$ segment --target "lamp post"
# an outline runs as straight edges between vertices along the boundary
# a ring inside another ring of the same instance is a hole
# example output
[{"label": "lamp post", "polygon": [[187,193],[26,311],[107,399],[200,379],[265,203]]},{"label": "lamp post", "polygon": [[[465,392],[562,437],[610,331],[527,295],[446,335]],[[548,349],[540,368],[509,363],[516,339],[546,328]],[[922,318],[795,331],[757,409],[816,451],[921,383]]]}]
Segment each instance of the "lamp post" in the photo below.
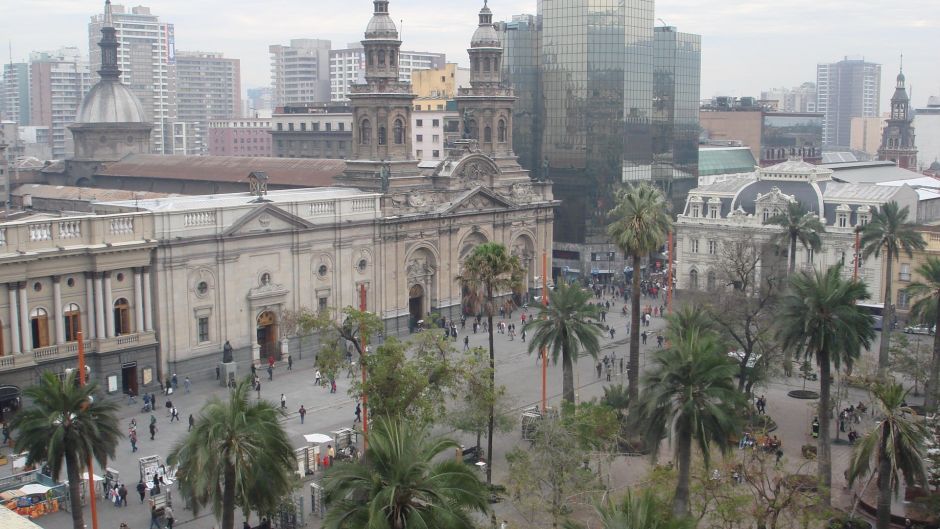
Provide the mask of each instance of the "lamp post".
[{"label": "lamp post", "polygon": [[[547,348],[543,346],[540,352],[542,359],[542,409],[543,413],[547,413],[547,398],[546,394],[547,378]],[[548,302],[547,295],[547,255],[545,250],[543,250],[542,261],[542,300],[543,306],[547,306]]]}]

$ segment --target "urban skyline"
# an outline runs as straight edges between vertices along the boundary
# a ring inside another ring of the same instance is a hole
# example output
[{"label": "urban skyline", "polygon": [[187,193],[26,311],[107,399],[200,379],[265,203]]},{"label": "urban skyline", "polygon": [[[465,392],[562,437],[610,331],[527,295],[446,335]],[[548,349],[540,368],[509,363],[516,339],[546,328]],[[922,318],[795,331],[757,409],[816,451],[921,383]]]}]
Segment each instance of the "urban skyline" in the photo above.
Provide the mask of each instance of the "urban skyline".
[{"label": "urban skyline", "polygon": [[[706,8],[700,0],[663,0],[656,3],[657,25],[667,24],[703,37],[702,97],[759,95],[760,91],[779,86],[795,86],[815,78],[816,63],[836,62],[847,56],[882,64],[887,71],[896,71],[901,52],[913,89],[912,105],[923,106],[928,96],[940,94],[940,72],[933,68],[931,50],[921,44],[929,39],[929,30],[940,25],[940,13],[931,9],[931,0],[914,0],[899,5],[880,0],[864,4],[794,0],[785,12],[773,7],[737,0]],[[356,23],[344,15],[349,6],[337,0],[323,0],[315,8],[295,0],[274,0],[257,10],[258,3],[241,0],[226,2],[224,10],[217,0],[189,3],[176,0],[141,2],[177,28],[176,49],[220,52],[242,61],[243,87],[267,86],[270,82],[269,45],[295,38],[329,39],[337,49],[359,39]],[[86,54],[88,18],[98,10],[98,2],[40,0],[8,7],[0,25],[0,34],[8,38],[14,62],[26,59],[30,52],[76,45]],[[481,2],[464,2],[443,12],[430,0],[394,0],[395,19],[402,24],[403,48],[439,51],[466,67],[466,30],[453,31],[453,21],[473,16]],[[496,21],[509,20],[514,14],[537,13],[536,0],[498,0],[491,5]],[[882,78],[882,108],[887,108],[892,86],[890,76]],[[207,10],[217,14],[212,24],[205,24]]]}]

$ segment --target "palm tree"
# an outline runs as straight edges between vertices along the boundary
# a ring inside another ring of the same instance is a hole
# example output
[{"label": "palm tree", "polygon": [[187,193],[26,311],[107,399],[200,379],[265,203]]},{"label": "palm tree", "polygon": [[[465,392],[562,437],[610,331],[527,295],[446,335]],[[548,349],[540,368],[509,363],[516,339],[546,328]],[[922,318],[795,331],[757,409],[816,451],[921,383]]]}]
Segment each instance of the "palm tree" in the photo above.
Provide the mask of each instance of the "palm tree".
[{"label": "palm tree", "polygon": [[280,422],[283,412],[268,401],[250,399],[251,386],[249,380],[245,379],[230,391],[228,399],[224,401],[215,396],[209,400],[200,411],[193,430],[173,447],[168,458],[168,464],[179,465],[178,479],[182,494],[187,497],[195,512],[206,505],[211,505],[215,519],[221,519],[221,529],[233,529],[236,505],[248,511],[272,505],[292,490],[294,469],[296,461],[288,436]]},{"label": "palm tree", "polygon": [[327,471],[323,481],[329,507],[324,523],[324,529],[378,528],[385,529],[424,528],[469,529],[476,527],[472,513],[488,513],[488,489],[471,467],[454,460],[452,453],[459,445],[452,440],[432,437],[424,426],[416,426],[402,420],[383,417],[375,422],[370,433],[368,448],[362,461],[334,466]]},{"label": "palm tree", "polygon": [[635,399],[639,391],[640,290],[640,281],[641,259],[660,248],[666,241],[669,232],[672,228],[672,220],[668,211],[669,206],[662,193],[650,184],[643,183],[630,187],[619,195],[617,205],[609,214],[614,220],[608,227],[608,234],[617,246],[632,259],[633,272],[631,294],[631,327],[628,378],[631,399]]},{"label": "palm tree", "polygon": [[24,395],[33,403],[19,412],[14,418],[11,425],[15,435],[15,451],[26,451],[29,461],[37,463],[45,462],[51,471],[51,478],[58,480],[64,460],[69,489],[73,529],[84,529],[81,470],[93,473],[86,465],[93,458],[102,467],[106,466],[107,459],[114,456],[116,447],[122,435],[116,415],[118,407],[116,402],[100,398],[97,383],[90,383],[80,387],[76,382],[76,372],[69,372],[61,381],[55,373],[47,371],[41,375],[39,383],[25,390]]},{"label": "palm tree", "polygon": [[782,230],[776,237],[779,242],[787,242],[789,259],[788,274],[792,274],[795,268],[797,241],[805,248],[817,251],[821,248],[820,234],[825,232],[825,227],[816,215],[808,211],[798,202],[789,202],[786,212],[771,216],[763,224],[780,226]]},{"label": "palm tree", "polygon": [[553,363],[557,365],[560,353],[563,372],[563,400],[574,404],[574,394],[573,365],[582,351],[596,359],[600,348],[599,339],[601,335],[600,325],[597,321],[599,311],[596,305],[590,303],[591,293],[577,286],[561,281],[554,291],[549,292],[549,306],[540,305],[539,317],[530,319],[525,328],[532,334],[528,346],[529,353],[545,348],[551,353]]},{"label": "palm tree", "polygon": [[[940,327],[940,258],[929,256],[924,263],[917,268],[916,272],[922,280],[913,282],[905,289],[912,297],[921,298],[913,304],[911,311],[915,318],[928,322],[933,322],[935,330]],[[925,397],[925,409],[929,412],[936,411],[940,394],[940,340],[940,336],[935,331],[932,359]]]},{"label": "palm tree", "polygon": [[869,294],[864,284],[854,280],[846,280],[841,277],[842,267],[836,264],[825,271],[816,270],[795,274],[790,279],[789,289],[780,302],[777,313],[777,337],[785,349],[807,358],[815,357],[820,373],[820,387],[817,416],[819,423],[819,432],[817,454],[817,471],[822,488],[820,494],[825,505],[829,507],[831,483],[830,418],[831,367],[835,366],[837,371],[843,363],[850,367],[860,353],[860,348],[869,346],[874,337],[873,318],[857,306],[857,302],[867,298]]},{"label": "palm tree", "polygon": [[[493,316],[497,310],[495,297],[506,292],[516,290],[521,286],[524,271],[518,257],[511,255],[505,245],[498,243],[485,243],[475,247],[463,263],[462,273],[456,279],[466,291],[477,293],[476,298],[482,301],[487,319],[488,343],[489,347],[490,391],[495,393],[495,358]],[[489,414],[486,459],[487,457],[487,484],[491,484],[493,441],[495,422],[495,404],[491,402]]]},{"label": "palm tree", "polygon": [[849,467],[849,480],[850,486],[857,479],[870,473],[872,461],[876,464],[878,490],[876,529],[889,529],[891,520],[891,498],[898,493],[900,479],[898,473],[903,475],[906,485],[927,484],[927,478],[923,449],[929,433],[925,425],[905,403],[908,392],[900,383],[875,384],[872,393],[880,416],[871,432],[864,436],[854,450]]},{"label": "palm tree", "polygon": [[[694,519],[687,517],[677,517],[669,515],[663,512],[666,507],[651,488],[647,488],[635,493],[629,489],[619,503],[615,503],[608,498],[605,502],[594,507],[601,520],[601,529],[694,529],[696,525]],[[585,529],[586,526],[569,520],[564,525],[564,529]]]},{"label": "palm tree", "polygon": [[912,258],[914,250],[923,250],[926,244],[914,223],[908,222],[909,207],[899,208],[897,202],[892,201],[883,205],[880,210],[873,212],[871,221],[862,229],[861,240],[863,258],[873,255],[877,258],[883,250],[885,254],[885,279],[883,325],[878,357],[879,369],[883,376],[889,366],[889,349],[891,329],[894,321],[894,313],[891,295],[893,261],[898,259],[902,251]]},{"label": "palm tree", "polygon": [[678,327],[679,319],[670,315],[667,331],[671,346],[655,352],[652,371],[645,377],[646,387],[639,401],[640,423],[646,430],[649,446],[657,446],[661,439],[670,433],[676,437],[675,456],[678,467],[678,480],[673,501],[673,514],[678,517],[689,515],[689,491],[692,445],[693,441],[698,445],[706,466],[710,464],[711,447],[713,443],[723,452],[729,448],[728,437],[737,431],[737,418],[744,405],[743,395],[736,390],[733,378],[738,366],[727,357],[725,349],[714,332],[696,327],[684,329]]}]

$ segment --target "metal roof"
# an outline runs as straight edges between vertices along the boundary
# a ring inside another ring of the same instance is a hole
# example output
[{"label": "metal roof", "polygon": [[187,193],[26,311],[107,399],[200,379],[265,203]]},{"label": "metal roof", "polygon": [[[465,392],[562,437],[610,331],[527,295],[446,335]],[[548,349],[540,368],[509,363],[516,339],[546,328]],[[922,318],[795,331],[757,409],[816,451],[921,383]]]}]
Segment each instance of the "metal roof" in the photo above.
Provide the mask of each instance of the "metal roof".
[{"label": "metal roof", "polygon": [[753,171],[757,163],[750,149],[746,147],[731,147],[727,148],[699,148],[699,176],[705,176],[749,172]]},{"label": "metal roof", "polygon": [[14,188],[11,194],[15,196],[31,195],[36,198],[96,201],[108,201],[145,199],[165,197],[177,195],[164,193],[143,191],[131,191],[114,189],[62,186],[39,184],[23,184]]},{"label": "metal roof", "polygon": [[826,187],[824,193],[824,198],[827,202],[840,200],[853,201],[861,200],[886,202],[891,200],[898,193],[898,187],[894,187],[866,184],[862,184],[835,182],[830,182]]},{"label": "metal roof", "polygon": [[345,171],[346,164],[344,160],[330,159],[206,156],[159,155],[150,154],[133,154],[119,161],[107,164],[96,174],[102,176],[221,182],[247,182],[248,175],[255,170],[267,173],[269,185],[295,187],[321,187],[333,185],[334,179]]},{"label": "metal roof", "polygon": [[860,162],[856,164],[837,164],[823,166],[834,170],[833,178],[843,182],[854,183],[877,183],[901,180],[906,180],[919,177],[919,173],[898,167],[891,162],[874,164],[870,162]]}]

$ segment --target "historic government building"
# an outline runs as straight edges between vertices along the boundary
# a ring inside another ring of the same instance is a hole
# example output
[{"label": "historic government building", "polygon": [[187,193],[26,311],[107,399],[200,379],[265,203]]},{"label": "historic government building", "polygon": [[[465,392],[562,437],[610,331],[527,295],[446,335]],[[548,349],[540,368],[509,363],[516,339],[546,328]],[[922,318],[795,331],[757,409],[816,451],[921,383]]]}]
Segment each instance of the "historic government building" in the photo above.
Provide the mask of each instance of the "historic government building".
[{"label": "historic government building", "polygon": [[[389,333],[407,332],[411,322],[437,310],[449,317],[459,314],[462,292],[455,279],[467,254],[478,244],[489,241],[504,243],[525,264],[529,289],[538,288],[542,253],[550,260],[555,202],[549,182],[533,182],[517,162],[512,150],[512,90],[498,80],[502,53],[492,22],[492,12],[484,6],[471,42],[471,88],[462,89],[457,100],[463,134],[450,143],[446,159],[432,169],[420,169],[413,155],[410,130],[413,95],[409,84],[398,81],[399,36],[386,0],[376,0],[363,42],[366,59],[365,83],[354,87],[352,95],[354,148],[343,173],[327,182],[314,175],[306,189],[269,189],[270,177],[244,157],[243,193],[156,197],[118,201],[92,201],[94,213],[61,216],[34,215],[0,225],[0,279],[9,290],[0,303],[2,326],[0,384],[28,385],[44,370],[60,371],[74,364],[76,329],[83,328],[94,376],[113,392],[135,390],[165,376],[212,377],[226,339],[230,342],[241,365],[297,350],[297,338],[283,318],[288,311],[359,305],[358,289],[365,288],[368,308],[383,317]],[[82,122],[71,130],[87,136],[75,139],[81,162],[90,165],[99,150],[120,165],[119,149],[139,160],[144,117],[134,112],[134,95],[121,89],[115,75],[101,75],[110,86],[92,90],[78,115],[111,117],[106,126]],[[90,174],[107,173],[110,161],[99,160]],[[111,53],[102,53],[102,70],[109,73]],[[107,27],[102,36],[103,51],[110,45]],[[126,109],[116,113],[109,106],[119,101]],[[95,134],[108,148],[92,145]]]}]

